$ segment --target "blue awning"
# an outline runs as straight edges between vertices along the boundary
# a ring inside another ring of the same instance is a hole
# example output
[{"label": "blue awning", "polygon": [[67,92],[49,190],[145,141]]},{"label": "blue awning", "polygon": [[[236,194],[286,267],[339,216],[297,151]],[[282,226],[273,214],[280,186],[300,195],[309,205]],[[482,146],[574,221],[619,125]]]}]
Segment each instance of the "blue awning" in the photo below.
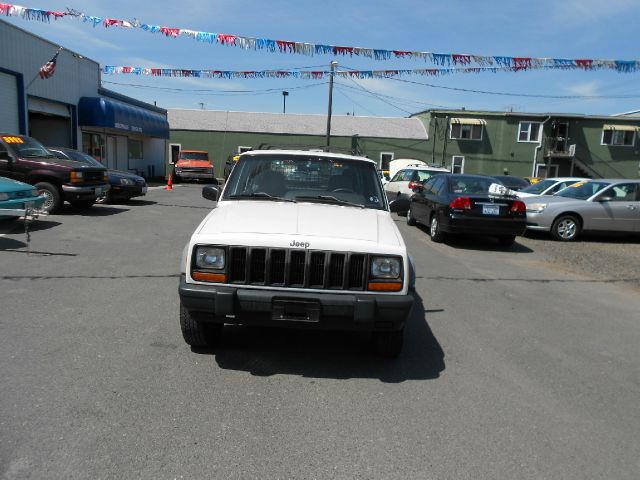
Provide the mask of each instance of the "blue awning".
[{"label": "blue awning", "polygon": [[82,97],[79,102],[78,111],[79,126],[110,128],[143,135],[169,139],[169,126],[166,115],[105,97]]}]

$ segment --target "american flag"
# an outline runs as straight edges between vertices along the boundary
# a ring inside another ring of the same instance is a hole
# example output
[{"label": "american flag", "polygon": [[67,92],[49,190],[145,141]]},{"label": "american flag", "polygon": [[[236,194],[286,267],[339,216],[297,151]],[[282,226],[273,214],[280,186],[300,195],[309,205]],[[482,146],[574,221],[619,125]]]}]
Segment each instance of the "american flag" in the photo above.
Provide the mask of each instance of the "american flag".
[{"label": "american flag", "polygon": [[58,56],[59,54],[59,50],[52,58],[39,69],[39,74],[41,79],[48,79],[54,75]]}]

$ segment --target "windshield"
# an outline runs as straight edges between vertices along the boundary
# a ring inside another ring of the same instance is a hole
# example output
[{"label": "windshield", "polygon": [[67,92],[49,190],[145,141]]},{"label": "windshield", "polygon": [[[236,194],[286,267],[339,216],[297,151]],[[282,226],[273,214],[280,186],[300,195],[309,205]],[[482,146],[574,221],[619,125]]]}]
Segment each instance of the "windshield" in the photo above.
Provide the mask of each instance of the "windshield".
[{"label": "windshield", "polygon": [[428,179],[435,175],[443,173],[447,173],[448,172],[435,171],[423,170],[419,170],[418,173],[419,181],[423,182]]},{"label": "windshield", "polygon": [[450,178],[449,189],[450,193],[459,194],[487,194],[491,184],[501,184],[498,180],[492,178],[488,178],[473,176],[466,176],[456,175]]},{"label": "windshield", "polygon": [[586,182],[582,181],[574,184],[562,190],[555,195],[558,196],[585,200],[589,198],[610,185],[606,182],[590,181]]},{"label": "windshield", "polygon": [[535,194],[540,194],[545,190],[551,187],[557,183],[558,180],[546,179],[538,182],[522,189],[521,192]]},{"label": "windshield", "polygon": [[228,182],[223,198],[229,200],[240,199],[293,201],[335,204],[377,209],[385,209],[384,197],[382,193],[375,165],[370,162],[327,157],[318,154],[305,156],[299,155],[274,154],[272,155],[243,155],[234,168]]},{"label": "windshield", "polygon": [[89,155],[83,152],[72,150],[65,150],[64,153],[72,160],[81,162],[92,166],[99,167],[103,167],[105,166]]},{"label": "windshield", "polygon": [[180,155],[180,160],[199,160],[208,161],[208,153],[206,152],[187,152],[183,151]]},{"label": "windshield", "polygon": [[53,156],[43,145],[33,138],[24,136],[13,136],[11,137],[2,137],[6,144],[7,143],[17,156],[25,158],[52,158]]}]

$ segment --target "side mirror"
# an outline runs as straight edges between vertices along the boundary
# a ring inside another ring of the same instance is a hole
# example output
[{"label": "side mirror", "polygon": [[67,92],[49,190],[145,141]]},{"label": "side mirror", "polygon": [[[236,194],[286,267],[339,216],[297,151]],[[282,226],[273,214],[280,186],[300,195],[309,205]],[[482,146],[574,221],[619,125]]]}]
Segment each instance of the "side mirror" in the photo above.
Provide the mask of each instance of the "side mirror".
[{"label": "side mirror", "polygon": [[597,199],[598,202],[607,202],[613,200],[613,197],[607,196],[602,196]]},{"label": "side mirror", "polygon": [[2,151],[0,151],[0,160],[5,160],[9,161],[11,160],[11,156],[10,156],[8,151],[4,150]]},{"label": "side mirror", "polygon": [[217,201],[220,193],[220,188],[216,185],[207,185],[203,187],[202,194],[203,198],[213,201]]}]

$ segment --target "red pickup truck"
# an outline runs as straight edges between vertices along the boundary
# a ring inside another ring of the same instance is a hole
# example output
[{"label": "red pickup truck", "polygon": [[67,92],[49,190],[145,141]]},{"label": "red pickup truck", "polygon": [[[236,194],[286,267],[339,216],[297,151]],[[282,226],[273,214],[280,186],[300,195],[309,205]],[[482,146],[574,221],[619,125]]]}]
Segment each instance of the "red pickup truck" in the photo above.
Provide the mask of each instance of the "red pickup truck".
[{"label": "red pickup truck", "polygon": [[182,180],[206,180],[209,182],[216,183],[216,179],[213,167],[209,159],[209,155],[207,151],[193,150],[181,150],[177,161],[174,166],[173,181],[178,182]]}]

